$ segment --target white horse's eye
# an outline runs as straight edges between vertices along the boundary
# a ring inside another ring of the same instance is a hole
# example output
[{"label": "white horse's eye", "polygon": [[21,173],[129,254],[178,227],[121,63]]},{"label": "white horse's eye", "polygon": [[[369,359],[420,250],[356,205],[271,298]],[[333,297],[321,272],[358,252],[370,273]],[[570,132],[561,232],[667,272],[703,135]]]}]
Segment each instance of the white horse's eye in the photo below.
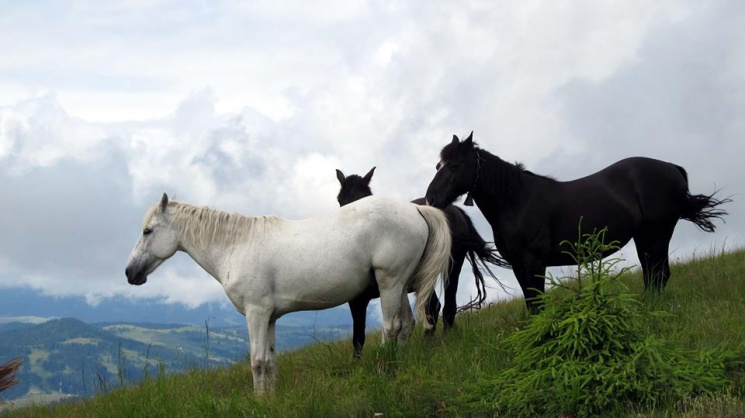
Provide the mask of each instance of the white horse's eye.
[{"label": "white horse's eye", "polygon": [[152,233],[152,229],[148,228],[147,228],[143,230],[143,235],[148,235]]}]

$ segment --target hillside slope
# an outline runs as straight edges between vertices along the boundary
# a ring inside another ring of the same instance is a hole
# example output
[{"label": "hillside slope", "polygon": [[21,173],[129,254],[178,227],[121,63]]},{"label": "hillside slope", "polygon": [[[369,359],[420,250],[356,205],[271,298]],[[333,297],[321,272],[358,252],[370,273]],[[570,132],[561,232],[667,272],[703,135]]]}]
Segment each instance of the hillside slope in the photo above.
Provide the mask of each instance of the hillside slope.
[{"label": "hillside slope", "polygon": [[[480,311],[460,316],[456,330],[448,334],[426,339],[418,328],[409,344],[397,351],[376,345],[377,335],[370,337],[361,362],[351,360],[352,346],[348,340],[331,343],[320,343],[279,357],[279,386],[274,397],[256,398],[251,395],[251,368],[245,361],[229,368],[202,371],[194,370],[182,375],[147,380],[139,386],[114,391],[87,401],[54,407],[27,408],[14,411],[10,416],[123,416],[291,416],[386,415],[423,416],[437,414],[458,415],[460,395],[481,377],[495,375],[510,365],[511,355],[501,343],[505,336],[520,328],[527,316],[522,300],[493,305]],[[660,296],[641,295],[645,306],[671,314],[662,321],[650,321],[649,328],[656,334],[695,350],[713,347],[721,343],[745,348],[745,250],[674,265],[668,289]],[[745,405],[740,396],[740,376],[732,376],[736,383],[729,392],[713,399],[695,399],[654,412],[651,416],[745,416]],[[642,293],[641,275],[632,272],[625,279],[632,292]],[[650,413],[642,411],[627,411],[633,415]]]}]

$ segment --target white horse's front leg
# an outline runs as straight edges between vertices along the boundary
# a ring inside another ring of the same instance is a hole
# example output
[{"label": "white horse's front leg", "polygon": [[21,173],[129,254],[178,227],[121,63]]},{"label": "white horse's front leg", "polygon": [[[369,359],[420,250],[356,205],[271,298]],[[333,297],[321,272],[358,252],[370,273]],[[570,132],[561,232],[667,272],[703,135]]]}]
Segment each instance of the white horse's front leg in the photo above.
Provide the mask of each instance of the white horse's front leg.
[{"label": "white horse's front leg", "polygon": [[276,371],[276,364],[274,358],[274,349],[273,345],[274,337],[274,324],[271,320],[271,310],[263,307],[255,306],[249,306],[245,309],[250,343],[250,353],[253,378],[254,391],[258,394],[273,390],[274,384],[274,378]]},{"label": "white horse's front leg", "polygon": [[268,357],[267,378],[272,389],[273,390],[277,378],[277,374],[276,345],[276,324],[275,320],[271,320],[268,327],[267,336],[269,342],[268,353]]}]

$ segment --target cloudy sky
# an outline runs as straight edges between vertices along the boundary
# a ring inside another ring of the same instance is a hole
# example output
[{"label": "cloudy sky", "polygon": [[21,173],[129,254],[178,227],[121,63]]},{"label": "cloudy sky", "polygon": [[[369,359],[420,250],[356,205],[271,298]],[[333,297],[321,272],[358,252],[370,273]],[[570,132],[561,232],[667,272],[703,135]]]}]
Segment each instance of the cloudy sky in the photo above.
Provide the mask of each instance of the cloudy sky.
[{"label": "cloudy sky", "polygon": [[[164,191],[184,201],[252,215],[271,214],[297,219],[335,210],[338,187],[333,169],[362,174],[375,165],[374,193],[408,199],[422,196],[433,174],[439,151],[453,134],[473,134],[482,147],[510,161],[523,161],[530,170],[565,180],[586,175],[626,156],[643,155],[675,162],[688,169],[692,191],[735,196],[727,219],[716,234],[705,234],[681,222],[671,245],[673,260],[745,243],[745,163],[745,3],[739,0],[681,1],[501,1],[423,2],[359,1],[318,2],[141,0],[125,2],[80,0],[0,2],[0,288],[31,288],[50,296],[82,295],[92,305],[117,295],[192,306],[227,300],[221,287],[183,254],[162,266],[144,287],[129,287],[123,273],[126,258],[139,235],[141,215]],[[479,212],[469,209],[485,238],[492,233]],[[469,279],[462,279],[460,301],[468,300],[472,287]],[[516,286],[511,272],[502,272],[507,285]],[[630,263],[637,263],[634,250],[626,250]]]}]

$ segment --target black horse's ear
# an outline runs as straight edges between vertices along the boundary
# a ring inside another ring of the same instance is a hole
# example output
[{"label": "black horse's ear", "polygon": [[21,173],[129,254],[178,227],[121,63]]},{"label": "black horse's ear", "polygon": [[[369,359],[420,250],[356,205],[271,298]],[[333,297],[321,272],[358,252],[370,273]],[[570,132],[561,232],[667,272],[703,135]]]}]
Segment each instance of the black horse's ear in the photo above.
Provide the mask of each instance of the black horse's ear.
[{"label": "black horse's ear", "polygon": [[458,139],[457,135],[453,135],[453,138],[451,144],[458,144],[459,142],[459,137]]},{"label": "black horse's ear", "polygon": [[373,167],[363,178],[363,179],[368,186],[372,178],[374,171],[376,167]]},{"label": "black horse's ear", "polygon": [[463,143],[468,145],[471,146],[472,146],[473,142],[472,139],[473,135],[473,131],[471,131],[470,135],[465,139]]},{"label": "black horse's ear", "polygon": [[336,169],[336,175],[338,180],[341,185],[343,185],[345,180],[345,175],[338,169]]},{"label": "black horse's ear", "polygon": [[160,203],[159,208],[160,206],[160,210],[164,212],[166,209],[169,201],[168,197],[166,193],[163,193]]}]

